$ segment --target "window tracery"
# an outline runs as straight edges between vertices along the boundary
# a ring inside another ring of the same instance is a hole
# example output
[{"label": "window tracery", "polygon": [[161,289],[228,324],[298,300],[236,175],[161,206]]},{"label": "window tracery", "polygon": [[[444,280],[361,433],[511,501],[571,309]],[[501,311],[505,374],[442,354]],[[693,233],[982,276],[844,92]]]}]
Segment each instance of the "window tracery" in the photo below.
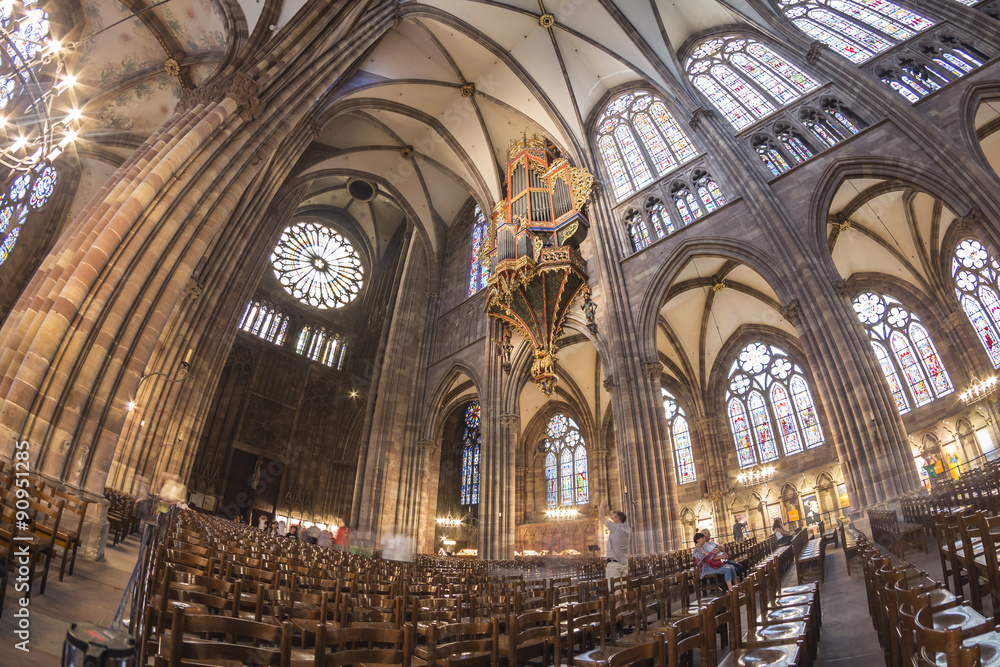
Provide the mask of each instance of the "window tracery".
[{"label": "window tracery", "polygon": [[488,233],[488,221],[477,204],[474,210],[474,219],[471,237],[472,242],[468,289],[467,296],[471,296],[488,285],[489,274],[489,266],[481,263],[480,251]]},{"label": "window tracery", "polygon": [[341,371],[346,353],[346,348],[339,335],[329,331],[325,327],[305,325],[302,329],[296,342],[296,353],[335,369]]},{"label": "window tracery", "polygon": [[475,505],[479,503],[481,436],[480,422],[481,408],[479,401],[473,401],[466,410],[464,416],[464,427],[462,439],[463,447],[461,497],[460,505]]},{"label": "window tracery", "polygon": [[239,328],[244,331],[279,346],[284,344],[289,322],[289,316],[281,312],[271,304],[263,300],[255,299],[248,304],[240,321]]},{"label": "window tracery", "polygon": [[350,242],[336,231],[316,222],[298,222],[284,230],[271,256],[271,260],[276,277],[288,293],[303,303],[322,309],[342,307],[355,299],[363,286],[363,273],[360,257]]},{"label": "window tracery", "polygon": [[0,201],[0,266],[5,262],[15,245],[30,211],[41,209],[54,192],[58,174],[55,168],[49,165],[41,164],[32,170],[16,177]]},{"label": "window tracery", "polygon": [[696,156],[697,151],[663,101],[657,96],[644,92],[634,92],[621,95],[609,104],[598,121],[597,145],[611,182],[615,198],[619,200],[649,185],[656,179]]},{"label": "window tracery", "polygon": [[970,238],[958,243],[952,263],[952,269],[956,295],[960,303],[988,354],[994,367],[1000,368],[1000,337],[997,332],[1000,328],[1000,285],[997,280],[1000,275],[1000,265],[980,242]]},{"label": "window tracery", "polygon": [[546,427],[546,437],[544,449],[544,462],[546,482],[546,500],[548,507],[569,506],[589,503],[589,478],[586,446],[578,427],[574,420],[563,414],[557,414],[550,419]]},{"label": "window tracery", "polygon": [[682,485],[698,481],[694,461],[689,425],[684,410],[677,402],[674,396],[665,389],[661,389],[667,427],[667,431],[673,455],[678,484]]},{"label": "window tracery", "polygon": [[754,123],[799,98],[806,92],[815,88],[819,84],[800,69],[780,56],[767,46],[753,39],[732,35],[707,40],[696,47],[686,62],[686,70],[693,83],[701,90],[738,130]]},{"label": "window tracery", "polygon": [[929,335],[919,318],[893,297],[868,292],[858,296],[854,301],[854,308],[871,341],[873,349],[888,383],[897,408],[901,415],[907,413],[912,407],[920,407],[954,391],[954,387]]},{"label": "window tracery", "polygon": [[779,0],[779,5],[787,17],[803,32],[856,63],[861,63],[933,26],[934,22],[894,3],[883,0]]},{"label": "window tracery", "polygon": [[725,397],[730,424],[736,447],[738,463],[741,468],[777,460],[781,455],[790,456],[823,444],[824,438],[810,390],[800,367],[792,362],[786,353],[777,347],[755,342],[744,347],[730,368],[728,388]]},{"label": "window tracery", "polygon": [[880,80],[912,103],[916,103],[928,95],[982,66],[990,58],[978,49],[952,34],[942,32],[906,46],[885,59],[874,64],[870,69]]}]

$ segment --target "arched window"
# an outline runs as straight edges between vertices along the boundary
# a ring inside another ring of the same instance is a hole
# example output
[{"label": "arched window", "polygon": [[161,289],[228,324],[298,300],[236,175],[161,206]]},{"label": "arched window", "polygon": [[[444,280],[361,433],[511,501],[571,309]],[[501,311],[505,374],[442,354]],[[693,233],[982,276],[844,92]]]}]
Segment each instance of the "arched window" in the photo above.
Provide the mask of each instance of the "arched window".
[{"label": "arched window", "polygon": [[776,460],[779,456],[778,440],[786,457],[822,445],[824,440],[810,391],[801,368],[792,362],[781,349],[756,342],[745,346],[731,367],[726,398],[728,415],[737,450],[738,462],[741,468]]},{"label": "arched window", "polygon": [[461,498],[461,505],[475,505],[479,503],[481,437],[480,426],[480,401],[473,401],[465,411],[464,419],[462,471]]},{"label": "arched window", "polygon": [[487,286],[489,275],[489,265],[481,262],[480,252],[487,239],[488,229],[487,221],[478,204],[474,212],[474,223],[472,231],[472,245],[469,276],[469,283],[467,296],[471,296]]},{"label": "arched window", "polygon": [[589,503],[589,492],[587,454],[585,443],[575,422],[564,414],[557,414],[550,419],[546,427],[545,454],[546,499],[548,507],[568,506]]},{"label": "arched window", "polygon": [[885,0],[779,0],[779,4],[784,12],[800,30],[856,63],[860,63],[935,25],[932,21]]},{"label": "arched window", "polygon": [[620,200],[651,183],[656,179],[697,155],[696,150],[662,100],[657,96],[643,92],[623,94],[608,105],[598,122],[597,145],[611,181],[616,199]]},{"label": "arched window", "polygon": [[814,80],[766,46],[752,39],[728,36],[708,40],[699,45],[687,60],[686,71],[693,82],[713,103],[737,129],[741,129],[787,105],[818,85]]},{"label": "arched window", "polygon": [[346,349],[338,334],[334,334],[323,327],[317,327],[306,325],[302,330],[296,342],[296,352],[301,355],[330,367],[340,370],[342,367]]},{"label": "arched window", "polygon": [[[952,392],[954,388],[929,335],[917,316],[908,310],[897,300],[889,296],[869,292],[858,296],[854,301],[854,308],[868,333],[877,358],[888,383],[899,413],[904,414],[910,410],[910,406],[919,407]],[[908,390],[904,393],[904,383]]]},{"label": "arched window", "polygon": [[684,410],[676,401],[675,397],[666,390],[662,389],[662,395],[668,434],[673,454],[678,484],[685,484],[697,481],[697,477],[695,468],[689,427]]},{"label": "arched window", "polygon": [[958,244],[952,264],[956,293],[957,297],[987,352],[994,367],[1000,368],[1000,337],[997,332],[1000,327],[1000,286],[997,281],[1000,276],[1000,264],[992,257],[981,243],[972,239],[967,239]]},{"label": "arched window", "polygon": [[640,214],[637,210],[632,210],[627,213],[625,218],[633,248],[636,252],[648,246],[651,242],[650,234],[645,222]]},{"label": "arched window", "polygon": [[752,144],[756,152],[762,161],[772,174],[772,175],[777,176],[787,171],[791,168],[782,153],[771,139],[764,135],[758,135],[753,137]]},{"label": "arched window", "polygon": [[22,227],[30,211],[42,208],[47,202],[53,192],[57,178],[57,172],[53,167],[46,165],[39,165],[32,170],[17,177],[0,200],[0,266],[7,259],[19,236]]},{"label": "arched window", "polygon": [[253,300],[248,305],[240,321],[239,328],[244,331],[279,346],[284,344],[289,320],[288,316],[280,312],[272,305],[262,300]]}]

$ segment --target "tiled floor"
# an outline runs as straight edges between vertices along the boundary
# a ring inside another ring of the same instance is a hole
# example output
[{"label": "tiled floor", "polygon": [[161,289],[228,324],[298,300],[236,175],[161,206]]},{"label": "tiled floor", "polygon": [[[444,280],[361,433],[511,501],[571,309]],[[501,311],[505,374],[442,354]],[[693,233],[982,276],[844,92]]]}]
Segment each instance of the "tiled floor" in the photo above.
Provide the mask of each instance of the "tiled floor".
[{"label": "tiled floor", "polygon": [[58,582],[58,563],[54,560],[49,575],[45,595],[39,595],[37,583],[29,603],[30,636],[27,653],[17,650],[15,644],[21,640],[14,634],[20,620],[13,615],[18,611],[21,594],[14,591],[14,579],[9,582],[0,625],[0,666],[33,667],[60,665],[63,645],[67,630],[72,622],[88,622],[108,626],[112,622],[137,558],[139,537],[134,534],[129,540],[115,547],[107,547],[104,561],[94,563],[78,557],[73,578],[66,576],[63,582]]},{"label": "tiled floor", "polygon": [[[106,559],[98,564],[78,559],[75,575],[59,583],[57,569],[51,573],[46,595],[34,595],[30,603],[30,652],[23,653],[15,649],[17,594],[9,587],[0,624],[0,666],[30,667],[59,665],[66,632],[71,622],[91,622],[107,626],[112,621],[137,557],[139,537],[133,535],[126,543],[106,549]],[[842,551],[831,546],[827,551],[826,580],[822,587],[823,624],[817,664],[865,667],[878,667],[884,664],[884,658],[869,617],[863,575],[857,566],[848,577]],[[940,566],[936,556],[934,541],[929,540],[929,553],[909,552],[908,559],[934,577],[940,577]],[[794,569],[786,579],[786,584],[794,583]]]}]

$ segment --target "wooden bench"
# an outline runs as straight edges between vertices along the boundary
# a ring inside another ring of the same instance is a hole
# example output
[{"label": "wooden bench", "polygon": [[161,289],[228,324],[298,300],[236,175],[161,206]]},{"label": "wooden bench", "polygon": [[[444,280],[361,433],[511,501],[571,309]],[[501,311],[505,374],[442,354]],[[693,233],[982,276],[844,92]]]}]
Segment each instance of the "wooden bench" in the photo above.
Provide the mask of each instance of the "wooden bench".
[{"label": "wooden bench", "polygon": [[899,522],[895,510],[876,510],[872,509],[867,512],[871,527],[873,539],[892,551],[901,559],[905,559],[905,551],[907,546],[918,548],[922,552],[927,553],[926,532],[922,525]]},{"label": "wooden bench", "polygon": [[820,583],[824,581],[825,569],[824,565],[825,555],[825,541],[822,537],[810,540],[808,536],[808,531],[803,529],[797,532],[793,538],[791,547],[794,554],[794,559],[796,567],[797,583],[802,585],[805,573],[815,569],[818,573]]}]

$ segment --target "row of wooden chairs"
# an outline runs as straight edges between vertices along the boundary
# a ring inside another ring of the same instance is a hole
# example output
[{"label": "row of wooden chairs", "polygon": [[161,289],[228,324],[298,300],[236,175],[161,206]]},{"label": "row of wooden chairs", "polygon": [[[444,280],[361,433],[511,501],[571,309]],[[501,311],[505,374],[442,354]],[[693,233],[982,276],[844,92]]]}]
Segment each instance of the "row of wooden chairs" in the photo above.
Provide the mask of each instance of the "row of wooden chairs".
[{"label": "row of wooden chairs", "polygon": [[872,620],[885,654],[886,666],[926,667],[941,665],[956,667],[993,664],[1000,658],[1000,635],[995,630],[996,624],[915,566],[895,558],[892,553],[873,543],[866,543],[860,547]]},{"label": "row of wooden chairs", "polygon": [[[620,598],[610,596],[604,579],[575,581],[570,576],[535,582],[522,576],[498,577],[474,591],[451,597],[439,597],[453,594],[452,584],[418,583],[419,574],[406,585],[388,581],[387,596],[358,595],[359,578],[320,579],[317,572],[301,573],[280,580],[278,573],[295,559],[274,553],[249,567],[227,557],[222,535],[207,535],[220,527],[207,518],[184,512],[184,519],[160,548],[157,559],[164,563],[156,576],[162,585],[149,607],[142,645],[159,663],[172,657],[170,641],[183,641],[183,636],[168,640],[177,608],[195,616],[208,614],[281,627],[284,634],[297,639],[299,655],[316,644],[320,626],[335,630],[373,627],[401,632],[408,625],[420,641],[415,647],[437,646],[442,638],[458,637],[456,629],[443,629],[456,624],[496,622],[504,632],[489,654],[499,661],[530,644],[542,657],[557,664],[563,651],[571,665],[579,638],[581,650],[599,640],[616,646],[618,638],[636,635],[644,626],[642,609],[665,610],[668,617],[695,604],[698,610],[708,598],[691,572],[679,572],[665,588],[652,577],[641,572],[625,581]],[[768,561],[776,568],[791,561],[781,553]],[[544,640],[538,638],[554,628],[555,637]],[[515,653],[510,664],[521,664],[521,653]],[[454,641],[483,641],[481,636]],[[654,622],[658,621],[658,611],[652,612]],[[763,546],[753,551],[763,553]]]},{"label": "row of wooden chairs", "polygon": [[2,614],[6,590],[11,573],[16,569],[20,572],[26,571],[28,587],[24,594],[29,598],[37,580],[39,593],[44,595],[53,558],[61,555],[58,581],[63,581],[65,576],[72,576],[89,502],[50,485],[38,475],[20,473],[0,463],[0,614]]}]

